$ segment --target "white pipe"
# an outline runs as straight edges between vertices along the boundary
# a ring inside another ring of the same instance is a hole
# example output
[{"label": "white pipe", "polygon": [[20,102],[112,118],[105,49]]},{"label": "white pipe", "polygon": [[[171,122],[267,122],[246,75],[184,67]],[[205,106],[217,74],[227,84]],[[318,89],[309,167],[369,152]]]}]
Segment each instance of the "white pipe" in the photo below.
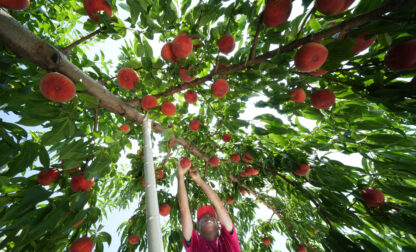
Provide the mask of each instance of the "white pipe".
[{"label": "white pipe", "polygon": [[151,134],[151,121],[148,117],[147,113],[143,122],[144,150],[143,149],[144,157],[144,164],[145,184],[146,182],[145,191],[146,195],[145,199],[146,205],[146,220],[148,243],[148,252],[163,252],[163,244],[161,231],[161,227],[156,186],[155,173],[153,163],[152,147]]}]

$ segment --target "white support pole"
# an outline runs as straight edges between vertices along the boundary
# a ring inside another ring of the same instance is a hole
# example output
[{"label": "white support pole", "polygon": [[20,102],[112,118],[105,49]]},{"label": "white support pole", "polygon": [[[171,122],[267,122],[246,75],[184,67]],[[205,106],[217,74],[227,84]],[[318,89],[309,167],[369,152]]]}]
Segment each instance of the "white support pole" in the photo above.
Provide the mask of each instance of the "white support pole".
[{"label": "white support pole", "polygon": [[146,187],[145,188],[146,198],[145,196],[146,208],[146,220],[148,243],[148,252],[163,252],[163,244],[161,231],[161,227],[157,195],[156,186],[155,173],[153,163],[152,147],[151,134],[151,121],[148,117],[147,113],[143,122],[144,150],[143,149],[144,157],[144,170]]}]

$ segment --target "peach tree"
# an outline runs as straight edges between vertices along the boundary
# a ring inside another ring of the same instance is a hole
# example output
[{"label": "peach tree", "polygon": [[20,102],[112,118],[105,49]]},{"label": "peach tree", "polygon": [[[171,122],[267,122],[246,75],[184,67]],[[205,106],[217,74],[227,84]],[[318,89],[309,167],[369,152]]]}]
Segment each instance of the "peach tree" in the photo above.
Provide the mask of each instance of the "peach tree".
[{"label": "peach tree", "polygon": [[[121,243],[119,251],[145,250],[147,246],[145,215],[141,124],[147,112],[153,121],[153,131],[163,138],[158,147],[165,157],[155,160],[161,214],[169,216],[162,230],[165,251],[181,251],[183,247],[177,197],[170,192],[175,179],[176,161],[186,155],[224,201],[237,229],[242,251],[271,251],[271,244],[280,242],[269,234],[273,231],[285,234],[288,250],[309,251],[410,251],[416,250],[416,151],[416,0],[301,0],[237,1],[65,0],[15,0],[0,0],[0,104],[2,117],[0,121],[0,249],[7,251],[60,251],[81,246],[102,251],[104,242],[111,243],[111,236],[102,230],[101,222],[112,210],[137,207],[134,216],[120,221]],[[254,97],[262,98],[255,107],[272,109],[281,116],[261,113],[250,122],[239,118]],[[209,201],[194,183],[187,181],[190,207],[194,210]],[[332,151],[361,158],[360,167],[350,166],[328,156]],[[127,155],[130,165],[126,172],[118,166],[123,152],[132,148],[139,145],[138,150]],[[260,204],[270,209],[275,216],[255,216]],[[117,62],[110,61],[114,41],[121,45]],[[102,43],[107,46],[90,58],[85,52]],[[305,118],[314,122],[313,129],[300,124]],[[154,51],[153,41],[163,44],[161,51]],[[6,120],[6,115],[18,117],[17,123]],[[138,206],[131,204],[135,199],[140,201]]]}]

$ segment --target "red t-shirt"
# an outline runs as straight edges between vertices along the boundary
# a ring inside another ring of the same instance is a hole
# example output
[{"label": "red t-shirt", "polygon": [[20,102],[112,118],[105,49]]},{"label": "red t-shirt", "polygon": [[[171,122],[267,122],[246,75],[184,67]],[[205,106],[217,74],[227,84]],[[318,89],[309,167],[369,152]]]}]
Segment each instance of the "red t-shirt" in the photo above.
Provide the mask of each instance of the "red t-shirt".
[{"label": "red t-shirt", "polygon": [[184,238],[183,237],[183,241],[186,252],[241,252],[238,239],[237,233],[234,226],[231,234],[229,233],[223,225],[221,225],[221,235],[214,241],[208,241],[203,238],[197,234],[197,232],[193,228],[190,246],[188,247]]}]

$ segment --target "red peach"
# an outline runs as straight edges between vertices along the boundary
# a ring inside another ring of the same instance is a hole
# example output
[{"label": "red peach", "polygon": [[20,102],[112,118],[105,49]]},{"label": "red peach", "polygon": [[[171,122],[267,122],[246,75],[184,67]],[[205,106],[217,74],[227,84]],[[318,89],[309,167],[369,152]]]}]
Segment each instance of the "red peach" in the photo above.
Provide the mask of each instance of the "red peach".
[{"label": "red peach", "polygon": [[75,227],[76,227],[82,224],[85,218],[83,218],[77,222],[72,226]]},{"label": "red peach", "polygon": [[230,205],[234,202],[234,199],[228,198],[227,200],[227,204]]},{"label": "red peach", "polygon": [[187,75],[188,71],[191,72],[195,72],[196,69],[192,67],[192,68],[187,69],[181,68],[179,69],[179,73],[180,79],[184,82],[190,82],[194,80],[195,78],[195,76],[192,76],[188,74]]},{"label": "red peach", "polygon": [[112,9],[110,5],[105,1],[107,0],[84,0],[84,8],[89,17],[93,20],[97,22],[99,19],[98,15],[96,14],[100,11],[104,11],[110,19],[112,15]]},{"label": "red peach", "polygon": [[185,168],[186,169],[190,167],[191,166],[191,162],[188,157],[181,157],[180,159],[180,163],[181,167]]},{"label": "red peach", "polygon": [[240,191],[241,194],[243,195],[247,194],[247,191],[246,190],[241,188]]},{"label": "red peach", "polygon": [[363,189],[361,193],[364,200],[365,204],[371,207],[377,207],[383,204],[384,204],[385,200],[384,195],[381,191],[372,187],[368,187],[370,188]]},{"label": "red peach", "polygon": [[388,68],[393,71],[397,71],[412,70],[416,69],[416,39],[414,40],[410,40],[397,45],[388,51],[385,57],[385,63]]},{"label": "red peach", "polygon": [[375,35],[372,37],[366,40],[365,37],[368,33],[367,31],[366,33],[360,34],[355,40],[352,51],[353,50],[356,53],[358,53],[366,49],[376,40],[377,36],[378,35]]},{"label": "red peach", "polygon": [[136,245],[138,243],[139,239],[140,238],[136,235],[130,235],[129,238],[129,243],[132,245]]},{"label": "red peach", "polygon": [[15,10],[24,10],[28,8],[30,4],[30,0],[0,0],[0,6],[2,6],[8,9]]},{"label": "red peach", "polygon": [[189,125],[190,129],[193,131],[197,131],[200,127],[200,122],[197,120],[192,120]]},{"label": "red peach", "polygon": [[315,5],[316,9],[320,12],[326,15],[332,15],[340,13],[342,8],[343,8],[345,3],[344,0],[316,0]]},{"label": "red peach", "polygon": [[268,237],[264,237],[262,240],[264,245],[269,246],[271,243],[270,239]]},{"label": "red peach", "polygon": [[219,98],[221,98],[225,96],[228,92],[229,88],[228,84],[225,80],[221,79],[217,79],[214,83],[211,88],[213,95]]},{"label": "red peach", "polygon": [[217,167],[219,165],[219,161],[220,161],[218,157],[214,156],[209,159],[209,164],[214,167]]},{"label": "red peach", "polygon": [[117,77],[118,81],[123,88],[130,90],[135,88],[135,83],[140,81],[139,77],[137,73],[134,69],[128,68],[122,68],[118,73]]},{"label": "red peach", "polygon": [[179,59],[188,57],[192,52],[192,48],[193,48],[192,44],[192,40],[184,33],[183,33],[181,34],[180,34],[173,40],[171,48],[174,55]]},{"label": "red peach", "polygon": [[225,142],[229,142],[231,139],[231,135],[227,133],[226,133],[222,136],[222,140]]},{"label": "red peach", "polygon": [[124,124],[120,126],[120,130],[123,132],[128,132],[130,130],[130,126],[128,124]]},{"label": "red peach", "polygon": [[298,88],[293,90],[288,94],[291,96],[290,100],[299,103],[304,103],[305,99],[306,99],[306,95],[305,91],[301,88]]},{"label": "red peach", "polygon": [[218,46],[221,53],[227,54],[233,51],[235,47],[235,42],[233,36],[229,34],[225,34],[227,35],[223,35],[218,42]]},{"label": "red peach", "polygon": [[263,15],[262,19],[264,24],[269,27],[278,27],[285,23],[288,19],[291,13],[292,7],[292,1],[290,0],[268,0]]},{"label": "red peach", "polygon": [[147,96],[146,96],[142,99],[141,104],[143,110],[148,111],[150,109],[157,107],[158,105],[157,99],[153,96],[149,95]]},{"label": "red peach", "polygon": [[85,178],[84,173],[80,173],[72,177],[71,184],[70,182],[71,188],[74,192],[78,192],[80,191],[84,192],[88,190],[92,187],[94,182],[94,178],[91,178],[93,179],[87,181]]},{"label": "red peach", "polygon": [[318,90],[311,95],[310,99],[312,106],[318,109],[329,109],[335,102],[335,97],[334,93],[330,90]]},{"label": "red peach", "polygon": [[94,246],[94,243],[91,238],[87,237],[82,237],[84,238],[80,238],[73,242],[69,250],[69,252],[91,252]]},{"label": "red peach", "polygon": [[245,172],[246,176],[254,176],[258,175],[259,171],[257,169],[250,167],[249,167],[245,169]]},{"label": "red peach", "polygon": [[163,204],[162,204],[159,209],[160,215],[165,216],[169,215],[169,214],[171,210],[170,206],[168,205],[170,204],[165,204],[167,203]]},{"label": "red peach", "polygon": [[75,97],[76,91],[75,85],[70,79],[65,76],[61,74],[56,72],[51,72],[53,73],[49,73],[43,77],[40,83],[40,91],[44,97],[50,100],[58,102],[65,102],[71,100]]},{"label": "red peach", "polygon": [[158,169],[155,171],[156,179],[158,179],[159,180],[163,178],[164,174],[164,173],[162,169]]},{"label": "red peach", "polygon": [[58,180],[60,176],[60,172],[55,168],[50,168],[52,169],[48,169],[48,171],[43,170],[38,174],[37,179],[40,184],[45,185],[49,185],[53,184],[56,180]]},{"label": "red peach", "polygon": [[301,245],[299,245],[297,249],[298,251],[299,252],[307,252],[307,248]]},{"label": "red peach", "polygon": [[310,167],[308,165],[304,164],[299,164],[299,170],[294,171],[295,174],[299,176],[305,176],[310,169]]},{"label": "red peach", "polygon": [[172,43],[166,43],[163,47],[162,46],[161,55],[164,60],[169,60],[169,59],[173,61],[174,62],[178,61],[177,60],[176,56],[173,54],[172,47]]},{"label": "red peach", "polygon": [[244,162],[249,163],[253,158],[248,152],[244,152],[241,157]]},{"label": "red peach", "polygon": [[344,4],[340,11],[337,13],[341,13],[348,9],[353,3],[355,0],[344,0]]},{"label": "red peach", "polygon": [[240,175],[243,177],[247,177],[248,176],[246,172],[244,171],[239,173],[241,174]]},{"label": "red peach", "polygon": [[230,155],[230,160],[235,163],[239,162],[240,161],[240,157],[239,154],[234,154]]},{"label": "red peach", "polygon": [[171,116],[175,114],[176,112],[176,107],[173,103],[169,102],[164,102],[161,107],[161,110],[163,114],[167,116]]},{"label": "red peach", "polygon": [[295,55],[295,65],[298,70],[302,72],[311,72],[316,70],[320,68],[324,64],[326,60],[328,55],[328,51],[326,47],[318,43],[311,42],[304,45],[299,49]]},{"label": "red peach", "polygon": [[197,93],[193,91],[188,90],[185,94],[184,97],[186,102],[190,104],[194,104],[197,100]]}]

